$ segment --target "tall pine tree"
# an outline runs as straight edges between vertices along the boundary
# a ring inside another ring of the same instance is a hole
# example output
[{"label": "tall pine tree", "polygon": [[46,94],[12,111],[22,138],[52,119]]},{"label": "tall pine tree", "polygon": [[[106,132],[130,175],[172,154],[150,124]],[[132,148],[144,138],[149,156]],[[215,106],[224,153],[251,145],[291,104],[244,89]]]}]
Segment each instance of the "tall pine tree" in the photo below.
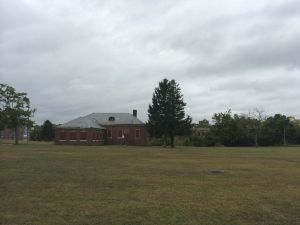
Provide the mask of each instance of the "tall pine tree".
[{"label": "tall pine tree", "polygon": [[186,104],[183,100],[183,95],[181,94],[181,90],[178,84],[173,80],[170,81],[165,79],[160,82],[158,87],[154,91],[152,99],[152,105],[149,105],[148,114],[148,122],[147,124],[149,133],[151,137],[164,138],[164,143],[167,144],[167,138],[170,138],[170,143],[171,147],[174,147],[174,135],[182,135],[190,132],[192,119],[188,115],[186,119],[185,116],[184,108]]}]

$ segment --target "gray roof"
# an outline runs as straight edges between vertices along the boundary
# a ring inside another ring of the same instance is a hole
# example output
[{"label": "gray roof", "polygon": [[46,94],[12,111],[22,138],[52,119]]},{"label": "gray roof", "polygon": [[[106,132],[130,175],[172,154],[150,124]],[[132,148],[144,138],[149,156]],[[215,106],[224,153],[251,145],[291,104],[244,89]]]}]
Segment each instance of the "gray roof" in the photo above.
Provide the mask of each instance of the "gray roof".
[{"label": "gray roof", "polygon": [[[129,113],[93,113],[86,116],[77,118],[59,126],[61,128],[91,128],[106,129],[102,126],[113,125],[140,125],[144,124],[144,123]],[[113,121],[109,121],[110,116],[115,118],[115,120]]]}]

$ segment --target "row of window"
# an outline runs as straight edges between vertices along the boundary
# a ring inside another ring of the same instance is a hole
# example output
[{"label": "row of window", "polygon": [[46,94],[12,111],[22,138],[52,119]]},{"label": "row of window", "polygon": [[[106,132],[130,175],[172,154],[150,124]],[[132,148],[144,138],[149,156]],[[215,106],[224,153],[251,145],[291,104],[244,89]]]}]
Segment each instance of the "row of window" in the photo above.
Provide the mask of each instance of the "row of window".
[{"label": "row of window", "polygon": [[[59,135],[59,139],[62,140],[68,140],[66,139],[73,140],[87,140],[87,132],[80,132],[79,135],[79,139],[78,137],[78,133],[76,132],[71,132],[69,138],[67,138],[67,133],[65,132],[60,132]],[[102,140],[103,138],[103,133],[94,132],[93,134],[92,132],[92,139],[95,140]],[[126,133],[125,134],[123,130],[119,130],[118,133],[118,138],[123,138],[123,139],[128,137]],[[139,139],[140,137],[140,129],[136,129],[135,132],[135,139]],[[107,138],[112,138],[112,130],[108,129],[107,132]]]},{"label": "row of window", "polygon": [[[69,137],[68,139],[71,140],[85,140],[89,139],[87,137],[87,135],[88,137],[87,132],[80,132],[79,135],[79,139],[78,137],[78,133],[76,132],[71,132]],[[101,133],[92,133],[92,139],[95,140],[99,140],[103,139],[103,134]],[[59,137],[60,140],[67,140],[67,134],[66,132],[60,132]]]},{"label": "row of window", "polygon": [[[118,130],[118,138],[127,138],[127,136],[128,134],[123,131],[123,130]],[[136,129],[135,132],[135,139],[139,139],[140,137],[140,129]],[[112,138],[112,130],[108,129],[107,132],[107,138]]]}]

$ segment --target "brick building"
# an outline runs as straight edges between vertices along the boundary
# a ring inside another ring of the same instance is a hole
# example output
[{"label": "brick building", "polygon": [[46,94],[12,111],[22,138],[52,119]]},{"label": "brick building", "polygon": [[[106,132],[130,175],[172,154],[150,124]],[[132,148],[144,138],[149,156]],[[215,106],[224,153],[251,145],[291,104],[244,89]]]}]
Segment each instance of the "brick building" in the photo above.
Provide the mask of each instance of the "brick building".
[{"label": "brick building", "polygon": [[57,127],[55,134],[55,144],[82,144],[91,145],[114,144],[142,145],[147,145],[147,135],[148,137],[146,126],[144,123],[137,118],[137,111],[135,109],[132,114],[128,113],[93,113],[86,116],[77,118],[68,122]]},{"label": "brick building", "polygon": [[[11,140],[15,139],[15,130],[13,129],[6,128],[2,130],[0,130],[0,139],[13,139]],[[18,135],[18,140],[21,140],[26,139],[27,134],[26,129],[26,127],[20,127],[17,129]]]}]

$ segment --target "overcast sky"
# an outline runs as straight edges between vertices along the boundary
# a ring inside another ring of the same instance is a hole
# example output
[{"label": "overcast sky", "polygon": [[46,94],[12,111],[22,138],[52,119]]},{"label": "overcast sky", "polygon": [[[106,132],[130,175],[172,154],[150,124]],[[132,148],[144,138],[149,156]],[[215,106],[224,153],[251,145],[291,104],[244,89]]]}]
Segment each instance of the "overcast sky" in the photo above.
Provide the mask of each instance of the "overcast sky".
[{"label": "overcast sky", "polygon": [[254,108],[262,108],[267,114],[282,113],[300,118],[300,0],[213,0],[207,1],[189,0],[20,0],[0,0],[0,83],[6,83],[29,95],[33,107],[37,109],[34,120],[39,123],[47,119],[57,123],[65,122],[74,118],[94,112],[130,112],[137,108],[139,118],[146,122],[148,105],[151,101],[153,90],[163,78],[174,79],[179,83],[187,105],[186,110],[195,122],[204,118],[210,118],[216,112],[224,111],[230,108],[236,113],[245,113]]}]

